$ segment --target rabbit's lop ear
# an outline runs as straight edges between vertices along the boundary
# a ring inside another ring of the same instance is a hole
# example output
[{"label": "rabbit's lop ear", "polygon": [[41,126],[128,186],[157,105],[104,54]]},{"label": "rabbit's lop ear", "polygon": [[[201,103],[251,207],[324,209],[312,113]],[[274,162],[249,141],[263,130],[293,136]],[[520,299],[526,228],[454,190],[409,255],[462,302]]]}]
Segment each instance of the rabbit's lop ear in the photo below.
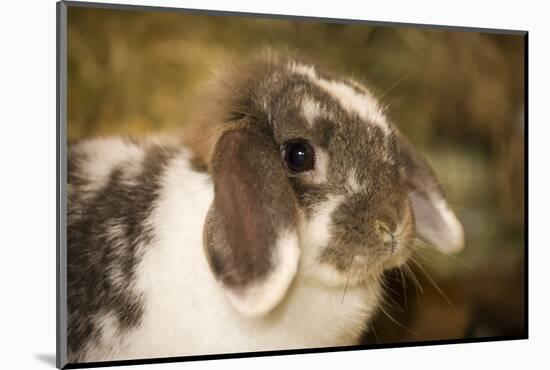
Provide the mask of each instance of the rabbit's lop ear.
[{"label": "rabbit's lop ear", "polygon": [[214,200],[209,212],[205,227],[205,248],[211,269],[234,307],[241,313],[248,316],[257,316],[264,315],[278,305],[285,295],[296,273],[299,259],[300,251],[296,227],[296,200],[275,144],[272,140],[260,134],[243,129],[225,132],[218,141],[212,157],[211,168],[214,184]]},{"label": "rabbit's lop ear", "polygon": [[400,153],[400,159],[404,169],[406,190],[410,200],[416,223],[416,231],[420,237],[441,251],[447,253],[456,253],[464,247],[464,235],[462,226],[454,213],[450,208],[444,196],[443,191],[432,169],[425,159],[421,156],[409,141],[400,133],[396,132]]}]

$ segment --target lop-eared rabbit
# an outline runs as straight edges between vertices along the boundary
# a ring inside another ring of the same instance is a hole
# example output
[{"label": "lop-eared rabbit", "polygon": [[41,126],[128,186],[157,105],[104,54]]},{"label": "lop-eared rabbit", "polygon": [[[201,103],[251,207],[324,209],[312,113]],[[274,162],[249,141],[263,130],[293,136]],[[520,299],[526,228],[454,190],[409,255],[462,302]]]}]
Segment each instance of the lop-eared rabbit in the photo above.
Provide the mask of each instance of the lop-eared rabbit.
[{"label": "lop-eared rabbit", "polygon": [[181,139],[159,140],[104,138],[79,141],[68,145],[68,361],[83,362],[307,348],[356,344],[381,300],[383,271],[403,265],[414,250],[416,236],[448,254],[463,248],[463,229],[446,201],[429,165],[388,119],[374,95],[364,86],[287,56],[258,56],[224,71],[200,101],[197,115],[187,125]]}]

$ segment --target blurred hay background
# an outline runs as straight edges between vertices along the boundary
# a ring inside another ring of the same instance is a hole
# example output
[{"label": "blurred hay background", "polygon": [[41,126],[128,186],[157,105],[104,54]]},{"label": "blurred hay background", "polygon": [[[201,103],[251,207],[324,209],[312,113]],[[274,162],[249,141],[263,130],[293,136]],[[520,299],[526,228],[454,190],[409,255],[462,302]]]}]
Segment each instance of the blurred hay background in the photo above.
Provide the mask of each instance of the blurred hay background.
[{"label": "blurred hay background", "polygon": [[[297,50],[337,72],[355,77],[371,86],[387,107],[390,117],[425,154],[435,169],[454,208],[465,226],[467,242],[465,250],[455,258],[427,250],[417,257],[428,274],[414,267],[423,291],[415,291],[414,282],[407,277],[405,290],[399,276],[388,274],[390,289],[387,311],[402,327],[382,314],[373,324],[374,330],[364,338],[368,341],[388,342],[523,334],[523,268],[525,237],[524,214],[524,40],[522,36],[406,28],[382,27],[236,17],[92,9],[69,7],[68,16],[68,136],[74,138],[120,134],[142,135],[180,128],[185,125],[195,93],[211,75],[211,69],[225,60],[244,57],[265,48]],[[433,286],[427,276],[433,278],[452,304]]]}]

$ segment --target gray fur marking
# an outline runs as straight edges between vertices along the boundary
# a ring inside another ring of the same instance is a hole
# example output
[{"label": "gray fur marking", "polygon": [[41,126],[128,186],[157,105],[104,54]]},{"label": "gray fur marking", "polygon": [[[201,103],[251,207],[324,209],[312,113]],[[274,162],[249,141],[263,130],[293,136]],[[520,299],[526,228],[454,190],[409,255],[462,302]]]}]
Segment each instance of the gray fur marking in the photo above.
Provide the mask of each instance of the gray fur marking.
[{"label": "gray fur marking", "polygon": [[68,338],[69,362],[78,361],[85,353],[87,347],[101,341],[101,329],[99,325],[101,318],[110,313],[118,320],[118,330],[128,330],[139,324],[143,312],[144,302],[134,288],[136,264],[140,261],[144,246],[151,242],[154,232],[147,223],[159,193],[160,185],[159,179],[168,160],[175,155],[174,151],[158,147],[148,148],[141,171],[132,182],[124,181],[126,167],[125,163],[118,164],[111,170],[108,183],[102,188],[91,194],[84,189],[90,180],[79,170],[85,161],[102,159],[89,158],[77,149],[78,143],[69,147],[68,154],[68,300],[69,322]]}]

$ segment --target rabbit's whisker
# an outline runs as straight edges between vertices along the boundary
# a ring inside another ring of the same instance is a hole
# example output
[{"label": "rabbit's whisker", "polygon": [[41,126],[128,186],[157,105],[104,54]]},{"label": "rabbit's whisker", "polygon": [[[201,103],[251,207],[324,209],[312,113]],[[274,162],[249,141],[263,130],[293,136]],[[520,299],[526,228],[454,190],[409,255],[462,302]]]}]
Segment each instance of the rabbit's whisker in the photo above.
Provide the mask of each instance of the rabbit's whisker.
[{"label": "rabbit's whisker", "polygon": [[417,338],[419,337],[418,334],[406,326],[397,321],[396,319],[392,317],[389,313],[383,306],[381,303],[379,303],[378,308],[394,323],[401,328],[405,330]]},{"label": "rabbit's whisker", "polygon": [[418,295],[419,294],[423,294],[423,289],[420,283],[415,274],[409,265],[409,261],[407,261],[402,267],[404,272],[413,280]]},{"label": "rabbit's whisker", "polygon": [[414,73],[410,72],[397,80],[397,81],[388,87],[384,93],[379,96],[379,101],[382,102],[385,97],[395,88],[405,81],[411,78],[413,74]]},{"label": "rabbit's whisker", "polygon": [[401,280],[404,297],[404,307],[406,311],[407,309],[407,285],[406,281],[402,268],[398,268],[398,269],[400,276],[400,280]]},{"label": "rabbit's whisker", "polygon": [[424,258],[426,257],[422,254],[429,250],[427,249],[436,251],[439,254],[449,258],[462,266],[467,269],[471,271],[475,271],[473,267],[469,265],[461,259],[456,256],[444,252],[438,249],[433,247],[427,243],[419,239],[416,240],[416,246],[419,247],[415,250],[419,253],[417,255],[420,257]]},{"label": "rabbit's whisker", "polygon": [[414,263],[425,276],[432,285],[441,296],[442,296],[452,309],[456,309],[455,305],[452,302],[449,298],[435,281],[422,266],[419,262],[413,259],[411,259],[412,263]]},{"label": "rabbit's whisker", "polygon": [[347,276],[346,284],[342,295],[341,302],[340,301],[341,305],[344,301],[345,294],[346,294],[349,283],[349,281],[351,274],[351,268],[348,273],[348,278]]},{"label": "rabbit's whisker", "polygon": [[370,329],[375,337],[375,338],[378,344],[379,342],[380,344],[380,340],[375,329],[374,324],[375,323],[371,323],[370,325]]}]

